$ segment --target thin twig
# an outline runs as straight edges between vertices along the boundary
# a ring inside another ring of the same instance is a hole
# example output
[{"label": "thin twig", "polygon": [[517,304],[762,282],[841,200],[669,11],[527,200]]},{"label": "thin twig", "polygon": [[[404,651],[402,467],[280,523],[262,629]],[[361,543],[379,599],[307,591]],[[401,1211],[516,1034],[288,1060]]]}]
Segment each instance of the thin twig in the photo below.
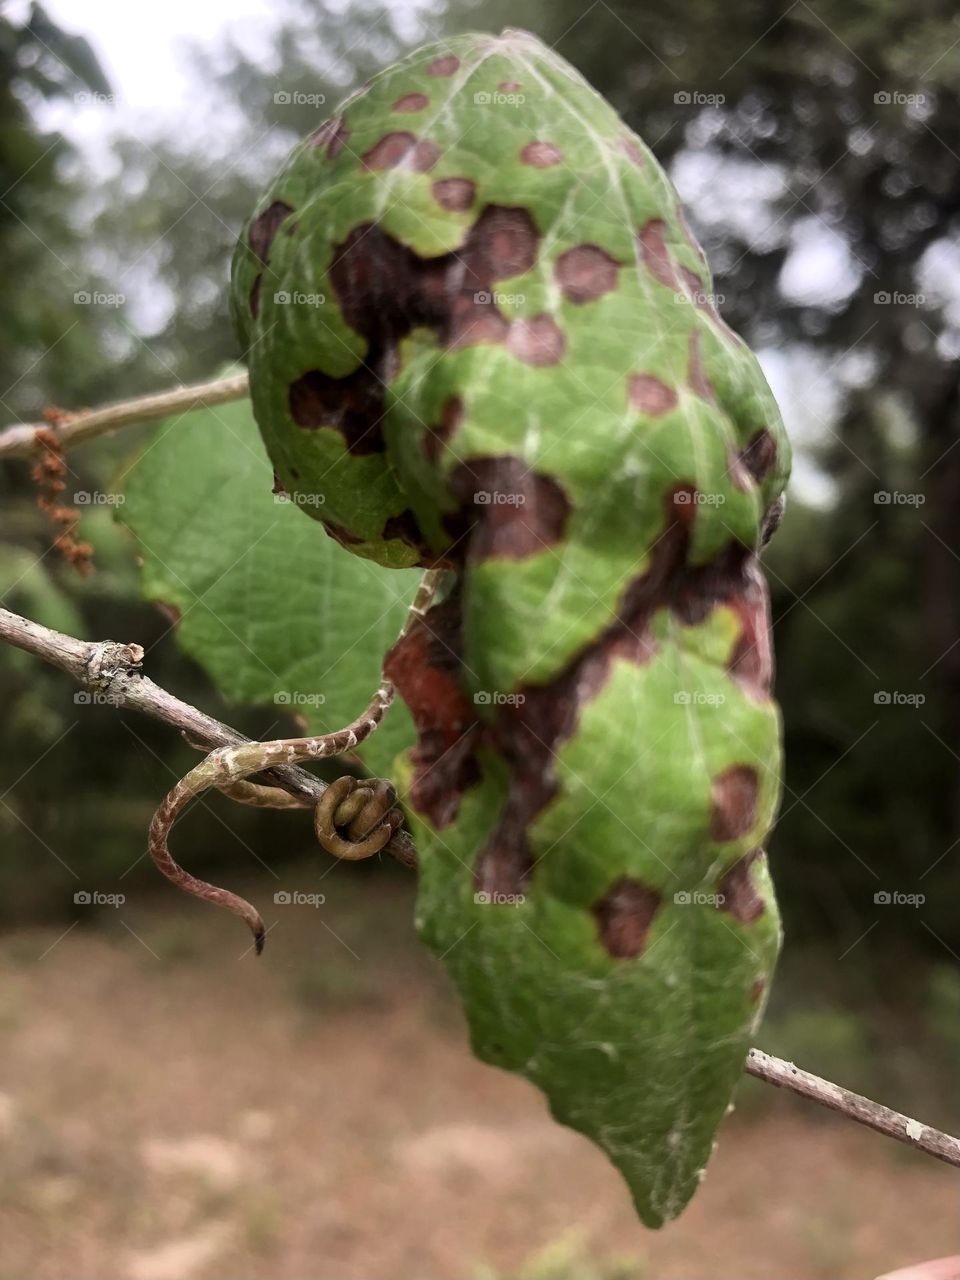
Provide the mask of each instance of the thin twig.
[{"label": "thin twig", "polygon": [[[249,738],[166,691],[140,672],[143,648],[109,641],[89,642],[49,629],[0,607],[0,640],[26,651],[66,673],[91,693],[91,697],[108,705],[132,709],[178,729],[189,743],[202,749],[236,746],[252,742]],[[309,772],[294,765],[280,765],[268,770],[267,776],[285,791],[313,806],[321,800],[328,785]],[[416,865],[415,849],[409,836],[403,831],[395,833],[385,850],[398,861],[410,868]]]},{"label": "thin twig", "polygon": [[[86,642],[47,628],[0,608],[0,640],[25,650],[65,672],[86,689],[115,707],[128,707],[179,729],[188,741],[210,747],[239,745],[250,741],[235,730],[171,695],[138,671],[144,653],[138,645]],[[744,1071],[768,1084],[783,1088],[953,1166],[960,1167],[960,1140],[756,1049],[749,1050]],[[288,765],[272,768],[268,774],[282,789],[312,805],[319,802],[328,786],[307,771]],[[416,866],[416,852],[408,835],[399,831],[386,848],[398,861],[411,868]]]},{"label": "thin twig", "polygon": [[[262,773],[278,764],[291,765],[300,761],[334,757],[354,749],[376,730],[395,696],[394,684],[381,672],[381,682],[362,713],[344,728],[329,733],[216,748],[175,784],[157,809],[150,824],[148,850],[157,868],[179,888],[197,897],[228,909],[245,921],[253,933],[257,955],[262,951],[266,930],[258,910],[244,898],[192,875],[176,862],[169,850],[169,835],[178,817],[191,801],[209,789],[229,790],[252,775]],[[316,809],[315,831],[322,846],[334,856],[355,858],[373,856],[389,842],[400,823],[399,812],[393,808],[395,797],[391,787],[388,796],[371,797],[370,820],[357,835],[344,840],[336,830],[337,807],[356,786],[356,780],[348,777],[333,783]],[[425,570],[397,639],[402,639],[416,620],[425,614],[443,577],[442,570]]]},{"label": "thin twig", "polygon": [[50,411],[47,420],[37,423],[17,423],[0,430],[0,458],[26,457],[40,451],[42,447],[37,435],[38,431],[52,432],[61,451],[124,426],[245,398],[249,393],[248,376],[244,373],[231,377],[182,386],[165,392],[135,398],[99,408],[74,412]]},{"label": "thin twig", "polygon": [[745,1065],[746,1072],[769,1084],[787,1089],[826,1108],[839,1112],[847,1118],[922,1151],[952,1166],[960,1167],[960,1140],[928,1126],[840,1086],[804,1071],[793,1064],[771,1056],[755,1048],[749,1051]]}]

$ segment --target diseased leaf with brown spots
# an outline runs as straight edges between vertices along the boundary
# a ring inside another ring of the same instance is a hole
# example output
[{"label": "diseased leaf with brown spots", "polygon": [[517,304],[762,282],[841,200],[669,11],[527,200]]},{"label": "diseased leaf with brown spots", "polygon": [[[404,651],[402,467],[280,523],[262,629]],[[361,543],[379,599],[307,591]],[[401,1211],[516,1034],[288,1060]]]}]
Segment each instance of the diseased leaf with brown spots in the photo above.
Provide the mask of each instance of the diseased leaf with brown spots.
[{"label": "diseased leaf with brown spots", "polygon": [[233,311],[249,360],[254,409],[280,483],[348,549],[389,566],[442,564],[451,570],[449,592],[392,652],[387,667],[415,721],[419,742],[397,768],[421,855],[418,926],[460,986],[478,1056],[535,1080],[558,1118],[596,1140],[625,1175],[643,1220],[654,1227],[679,1213],[697,1186],[760,1013],[780,940],[777,912],[761,849],[779,801],[780,725],[773,699],[767,594],[756,554],[778,519],[790,456],[776,404],[752,354],[718,317],[705,258],[685,225],[675,191],[649,151],[569,66],[530,35],[467,35],[421,50],[373,79],[295,152],[255,209],[234,258]]}]

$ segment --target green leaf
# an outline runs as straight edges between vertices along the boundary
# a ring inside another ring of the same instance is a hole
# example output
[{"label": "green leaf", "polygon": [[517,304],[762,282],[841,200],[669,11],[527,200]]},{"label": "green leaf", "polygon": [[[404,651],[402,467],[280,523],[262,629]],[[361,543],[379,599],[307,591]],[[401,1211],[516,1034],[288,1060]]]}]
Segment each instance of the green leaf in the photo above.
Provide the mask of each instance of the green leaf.
[{"label": "green leaf", "polygon": [[[414,571],[391,571],[348,554],[324,532],[322,526],[272,494],[271,472],[247,401],[198,410],[167,420],[130,468],[121,517],[137,538],[143,559],[142,590],[147,599],[164,604],[181,614],[176,632],[179,645],[206,670],[227,699],[240,703],[277,706],[278,717],[289,710],[304,715],[312,733],[338,729],[361,712],[378,683],[383,655],[396,637],[420,575]],[[415,739],[406,707],[396,704],[363,751],[371,770],[388,775],[393,757]],[[278,722],[276,733],[288,733],[288,726]]]}]

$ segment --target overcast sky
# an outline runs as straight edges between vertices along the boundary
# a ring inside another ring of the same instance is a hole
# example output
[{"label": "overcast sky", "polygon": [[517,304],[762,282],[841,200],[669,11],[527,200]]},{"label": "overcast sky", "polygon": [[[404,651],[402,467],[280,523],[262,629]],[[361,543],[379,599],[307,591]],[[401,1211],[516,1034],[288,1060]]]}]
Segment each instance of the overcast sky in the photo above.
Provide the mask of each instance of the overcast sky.
[{"label": "overcast sky", "polygon": [[[225,26],[230,25],[246,45],[267,25],[277,6],[268,0],[163,0],[163,4],[147,5],[126,0],[42,0],[51,16],[64,30],[85,35],[91,42],[117,95],[119,112],[168,111],[171,105],[183,101],[188,82],[181,67],[177,47],[182,41],[213,45]],[[12,12],[29,7],[19,1],[10,7]]]}]

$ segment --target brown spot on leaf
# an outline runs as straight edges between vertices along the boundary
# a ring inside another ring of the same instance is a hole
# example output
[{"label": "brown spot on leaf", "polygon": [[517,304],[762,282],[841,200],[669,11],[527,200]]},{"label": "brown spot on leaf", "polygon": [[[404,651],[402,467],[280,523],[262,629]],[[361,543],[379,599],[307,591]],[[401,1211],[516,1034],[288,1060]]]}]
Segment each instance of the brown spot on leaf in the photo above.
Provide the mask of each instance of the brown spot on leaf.
[{"label": "brown spot on leaf", "polygon": [[751,492],[754,488],[754,480],[747,468],[743,464],[741,455],[727,450],[727,469],[733,483],[741,492]]},{"label": "brown spot on leaf", "polygon": [[443,449],[455,432],[463,417],[464,407],[462,398],[457,395],[447,396],[442,407],[439,425],[428,425],[423,444],[424,452],[428,460],[434,464],[438,461]]},{"label": "brown spot on leaf", "polygon": [[549,316],[542,314],[529,319],[517,319],[510,327],[507,339],[508,350],[523,363],[536,367],[553,365],[562,360],[566,350],[566,338],[563,332]]},{"label": "brown spot on leaf", "polygon": [[446,345],[452,350],[475,345],[504,343],[510,330],[509,323],[493,305],[479,300],[475,297],[460,295],[451,304],[450,323]]},{"label": "brown spot on leaf", "polygon": [[653,921],[662,901],[662,894],[632,878],[624,876],[616,880],[605,895],[593,905],[592,911],[598,923],[600,943],[613,958],[626,959],[638,957],[645,949]]},{"label": "brown spot on leaf", "polygon": [[386,134],[361,157],[363,168],[374,171],[402,168],[419,172],[427,172],[435,166],[441,154],[440,149],[433,141],[419,140],[409,132],[402,131]]},{"label": "brown spot on leaf", "polygon": [[421,552],[425,552],[426,548],[424,536],[419,526],[414,512],[408,508],[397,515],[389,517],[386,521],[381,532],[382,539],[386,541],[397,539],[404,541]]},{"label": "brown spot on leaf", "polygon": [[740,455],[742,462],[756,481],[762,481],[769,473],[776,462],[777,452],[775,440],[767,429],[761,428],[751,439]]},{"label": "brown spot on leaf", "polygon": [[326,148],[327,159],[335,159],[345,145],[349,137],[349,131],[342,117],[336,116],[322,123],[308,138],[308,143],[316,148]]},{"label": "brown spot on leaf", "polygon": [[526,208],[490,205],[485,209],[472,229],[464,246],[459,255],[467,266],[468,276],[477,282],[475,288],[488,288],[492,281],[505,279],[528,271],[535,265],[539,236],[529,212]]},{"label": "brown spot on leaf", "polygon": [[618,281],[619,263],[601,248],[591,244],[583,244],[574,247],[561,254],[555,265],[555,276],[565,298],[577,304],[592,301],[615,289]]},{"label": "brown spot on leaf", "polygon": [[427,74],[437,77],[447,77],[452,75],[459,69],[460,61],[456,55],[448,54],[436,58],[427,68]]},{"label": "brown spot on leaf", "polygon": [[393,105],[392,111],[403,113],[413,113],[421,111],[429,105],[429,98],[423,93],[415,92],[400,97]]},{"label": "brown spot on leaf", "polygon": [[668,251],[665,239],[666,223],[661,219],[655,218],[649,220],[641,230],[638,237],[642,258],[649,271],[659,282],[673,289],[678,288],[678,279],[674,263]]},{"label": "brown spot on leaf", "polygon": [[450,490],[461,504],[464,520],[475,522],[469,543],[471,559],[479,561],[491,558],[521,559],[545,550],[560,541],[564,534],[571,506],[562,488],[552,477],[533,471],[519,458],[504,456],[471,459],[457,467],[450,475]]},{"label": "brown spot on leaf", "polygon": [[380,425],[383,409],[383,386],[366,365],[357,370],[343,378],[335,378],[319,370],[310,370],[290,384],[288,395],[290,413],[295,423],[303,429],[331,428],[342,433],[348,453],[359,456],[383,451],[384,445]]},{"label": "brown spot on leaf", "polygon": [[498,89],[506,93],[513,93],[519,91],[522,87],[521,83],[515,81],[509,80],[498,83]]},{"label": "brown spot on leaf", "polygon": [[703,399],[712,403],[716,401],[716,394],[714,388],[707,375],[704,367],[701,348],[701,335],[698,328],[690,331],[689,339],[688,384],[693,392]]},{"label": "brown spot on leaf", "polygon": [[635,374],[630,377],[628,384],[628,398],[630,405],[645,414],[656,416],[672,411],[678,405],[678,397],[675,390],[653,375]]},{"label": "brown spot on leaf", "polygon": [[762,856],[762,850],[755,849],[736,862],[733,866],[721,879],[718,886],[718,892],[723,896],[718,909],[731,915],[736,922],[745,925],[753,923],[764,913],[765,904],[756,887],[751,874],[753,863]]},{"label": "brown spot on leaf", "polygon": [[252,221],[248,233],[248,241],[250,248],[263,264],[267,264],[270,246],[277,231],[283,221],[295,211],[291,206],[281,201],[274,201]]},{"label": "brown spot on leaf", "polygon": [[630,161],[639,168],[643,168],[645,164],[645,158],[642,151],[633,138],[625,137],[620,140],[620,148]]},{"label": "brown spot on leaf", "polygon": [[271,491],[273,495],[280,495],[288,493],[274,468],[273,473],[273,481]]},{"label": "brown spot on leaf", "polygon": [[532,167],[541,168],[551,167],[561,162],[563,153],[554,145],[548,142],[540,140],[533,140],[525,145],[520,152],[520,158],[521,162]]},{"label": "brown spot on leaf", "polygon": [[753,982],[750,992],[750,998],[752,1003],[757,1004],[762,1000],[766,987],[766,981],[762,978],[758,978]]},{"label": "brown spot on leaf", "polygon": [[432,185],[432,193],[439,204],[445,209],[456,212],[462,212],[468,210],[474,202],[476,191],[476,184],[468,178],[454,177],[436,180]]},{"label": "brown spot on leaf", "polygon": [[431,608],[424,618],[414,623],[407,635],[396,643],[385,660],[384,673],[396,686],[409,709],[418,732],[418,743],[411,753],[414,775],[409,794],[412,806],[440,830],[454,820],[464,791],[479,779],[479,770],[474,754],[479,727],[473,705],[462,688],[462,631],[459,587],[444,602]]},{"label": "brown spot on leaf", "polygon": [[182,616],[182,610],[176,605],[162,601],[158,601],[157,606],[172,627],[176,627],[180,623]]},{"label": "brown spot on leaf", "polygon": [[712,299],[705,293],[702,279],[683,265],[678,267],[679,273],[688,295],[697,308],[709,316],[718,323],[722,323],[721,319]]},{"label": "brown spot on leaf", "polygon": [[710,835],[713,841],[724,842],[739,839],[748,833],[756,823],[759,788],[758,770],[749,765],[734,765],[711,780],[711,802]]}]

